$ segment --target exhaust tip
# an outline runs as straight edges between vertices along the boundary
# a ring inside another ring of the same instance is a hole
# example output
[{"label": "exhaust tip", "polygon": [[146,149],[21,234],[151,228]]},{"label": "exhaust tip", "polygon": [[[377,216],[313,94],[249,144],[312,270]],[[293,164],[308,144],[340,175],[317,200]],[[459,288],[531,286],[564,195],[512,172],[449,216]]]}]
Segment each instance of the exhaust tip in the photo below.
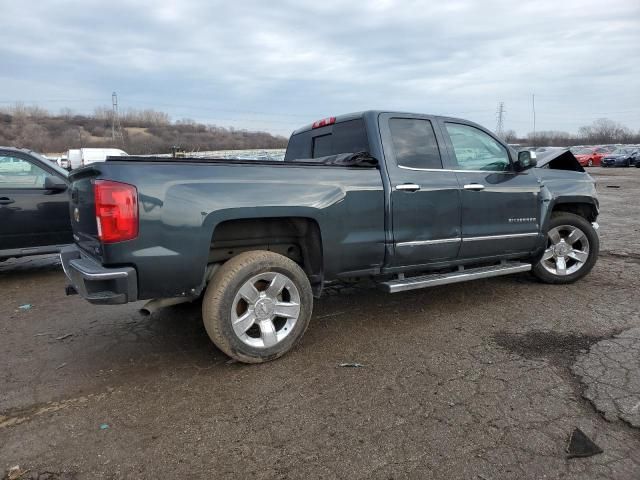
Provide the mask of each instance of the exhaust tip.
[{"label": "exhaust tip", "polygon": [[146,317],[151,315],[162,308],[192,301],[194,299],[191,297],[174,297],[172,298],[159,298],[148,301],[139,311],[142,316]]}]

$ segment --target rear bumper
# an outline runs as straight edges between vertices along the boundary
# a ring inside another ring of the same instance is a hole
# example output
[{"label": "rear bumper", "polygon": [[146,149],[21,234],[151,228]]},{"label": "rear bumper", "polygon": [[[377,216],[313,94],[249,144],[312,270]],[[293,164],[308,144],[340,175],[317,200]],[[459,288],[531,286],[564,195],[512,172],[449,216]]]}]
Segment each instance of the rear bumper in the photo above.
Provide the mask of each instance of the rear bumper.
[{"label": "rear bumper", "polygon": [[73,288],[84,298],[91,303],[98,304],[121,304],[137,300],[137,277],[136,270],[132,267],[104,268],[100,263],[81,252],[75,244],[61,249],[60,256],[64,272]]}]

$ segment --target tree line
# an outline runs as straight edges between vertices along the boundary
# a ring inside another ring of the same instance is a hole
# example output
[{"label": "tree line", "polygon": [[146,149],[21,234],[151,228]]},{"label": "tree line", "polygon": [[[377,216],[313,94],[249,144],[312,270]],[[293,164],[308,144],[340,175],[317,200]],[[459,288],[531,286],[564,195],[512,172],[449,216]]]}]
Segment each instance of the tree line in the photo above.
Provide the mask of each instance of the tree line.
[{"label": "tree line", "polygon": [[175,146],[188,151],[283,148],[287,145],[287,138],[260,131],[250,131],[204,124],[188,119],[172,121],[167,113],[149,109],[142,110],[130,109],[123,112],[118,116],[121,135],[112,136],[112,109],[105,107],[96,108],[92,115],[78,114],[69,109],[64,109],[54,114],[40,107],[18,104],[0,110],[0,145],[21,147],[44,153],[61,153],[73,148],[94,147],[109,147],[120,148],[132,154],[170,153]]},{"label": "tree line", "polygon": [[[16,104],[0,111],[0,145],[23,147],[46,153],[61,153],[73,148],[92,147],[110,147],[121,148],[131,154],[170,153],[175,146],[188,151],[282,148],[286,147],[287,139],[264,132],[243,130],[199,123],[190,119],[172,121],[167,113],[150,109],[129,109],[119,114],[119,120],[121,135],[112,136],[112,108],[98,106],[91,115],[76,113],[69,109],[63,109],[56,115],[40,107]],[[577,134],[552,130],[532,132],[521,138],[511,129],[501,135],[506,142],[532,146],[559,146],[617,144],[640,144],[640,131],[634,132],[621,124],[606,118],[601,118],[588,125],[579,128]]]},{"label": "tree line", "polygon": [[509,143],[518,143],[523,145],[536,146],[558,146],[593,145],[616,144],[640,144],[640,131],[634,132],[622,124],[606,118],[600,118],[588,125],[579,128],[577,134],[573,134],[563,131],[548,130],[528,133],[526,137],[519,137],[514,130],[506,130],[503,135],[503,139]]}]

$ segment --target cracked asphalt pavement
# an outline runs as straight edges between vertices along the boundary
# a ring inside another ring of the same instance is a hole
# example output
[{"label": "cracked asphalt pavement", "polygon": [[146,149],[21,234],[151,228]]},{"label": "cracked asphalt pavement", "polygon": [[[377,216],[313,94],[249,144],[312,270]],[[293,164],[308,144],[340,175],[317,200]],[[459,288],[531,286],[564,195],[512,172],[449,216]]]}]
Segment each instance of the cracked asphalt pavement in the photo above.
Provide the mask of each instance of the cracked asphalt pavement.
[{"label": "cracked asphalt pavement", "polygon": [[582,381],[586,387],[584,396],[590,400],[598,411],[602,412],[605,418],[612,421],[618,419],[623,420],[633,427],[640,428],[640,328],[631,328],[610,339],[603,340],[594,345],[588,353],[581,355],[573,368],[574,373],[582,377]]},{"label": "cracked asphalt pavement", "polygon": [[[602,256],[588,278],[569,286],[543,285],[526,274],[389,295],[356,284],[332,289],[316,305],[310,328],[298,348],[276,362],[251,366],[232,363],[210,343],[201,322],[198,305],[179,305],[142,318],[137,311],[142,304],[96,307],[77,297],[64,297],[64,276],[55,257],[37,257],[0,263],[0,469],[0,477],[16,464],[26,473],[20,478],[84,478],[427,479],[640,479],[640,376],[640,169],[593,169],[601,201]],[[577,426],[605,451],[589,458],[566,459],[567,438]],[[340,363],[362,363],[362,368],[340,368]]]}]

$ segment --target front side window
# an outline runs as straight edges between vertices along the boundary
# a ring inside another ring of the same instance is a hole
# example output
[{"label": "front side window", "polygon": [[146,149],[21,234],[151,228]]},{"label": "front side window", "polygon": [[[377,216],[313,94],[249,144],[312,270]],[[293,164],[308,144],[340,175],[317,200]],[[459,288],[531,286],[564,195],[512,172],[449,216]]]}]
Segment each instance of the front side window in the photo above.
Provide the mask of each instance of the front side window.
[{"label": "front side window", "polygon": [[21,158],[0,154],[0,189],[25,189],[44,188],[45,179],[49,174],[44,170],[38,166],[31,163]]},{"label": "front side window", "polygon": [[395,157],[398,166],[404,167],[424,169],[442,169],[442,164],[441,157],[432,124],[429,120],[415,119],[392,118],[389,123]]},{"label": "front side window", "polygon": [[466,170],[493,171],[504,171],[509,169],[510,162],[507,149],[490,136],[481,130],[471,126],[446,122],[446,128],[451,140],[459,169]]}]

